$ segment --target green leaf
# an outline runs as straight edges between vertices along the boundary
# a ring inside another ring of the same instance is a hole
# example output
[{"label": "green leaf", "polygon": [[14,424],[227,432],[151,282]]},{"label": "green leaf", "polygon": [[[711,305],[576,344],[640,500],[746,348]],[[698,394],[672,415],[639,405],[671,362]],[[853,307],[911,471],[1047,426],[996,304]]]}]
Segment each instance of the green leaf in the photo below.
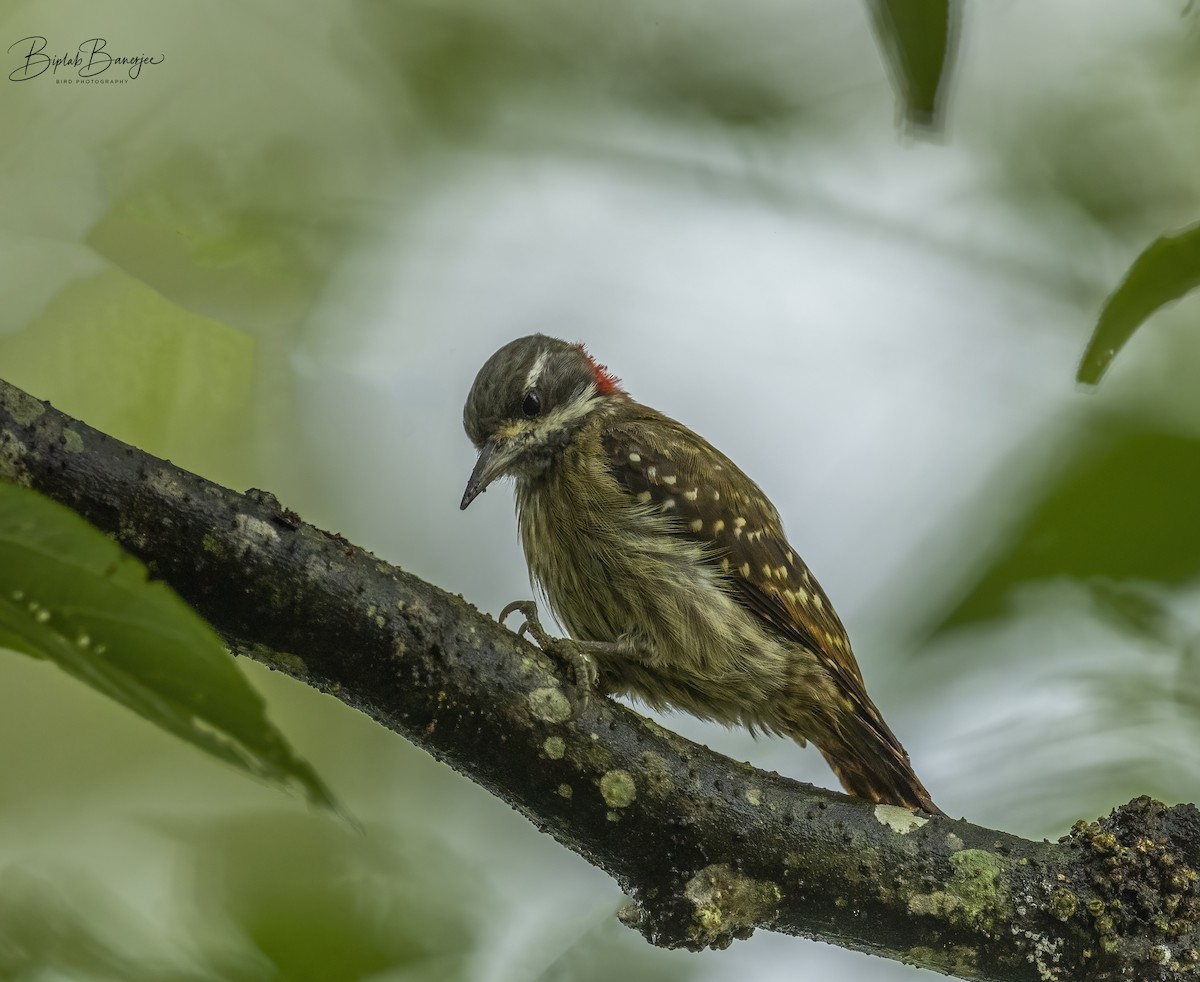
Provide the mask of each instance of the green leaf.
[{"label": "green leaf", "polygon": [[1200,285],[1200,223],[1173,235],[1165,235],[1156,240],[1134,261],[1122,282],[1107,299],[1077,372],[1077,380],[1087,384],[1097,384],[1113,359],[1139,326],[1163,305],[1179,299]]},{"label": "green leaf", "polygon": [[162,293],[116,269],[106,269],[94,275],[75,279],[63,287],[25,329],[0,336],[0,357],[6,381],[52,401],[55,406],[157,456],[166,456],[221,483],[237,484],[238,453],[244,452],[246,421],[255,404],[255,340],[249,334],[191,312],[167,300]]},{"label": "green leaf", "polygon": [[1200,524],[1194,519],[1200,496],[1200,440],[1188,435],[1109,424],[1102,434],[1103,443],[1091,445],[1069,461],[1053,485],[1009,534],[1001,551],[975,583],[966,585],[959,603],[934,631],[1006,616],[1019,587],[1064,577],[1088,585],[1094,598],[1116,622],[1130,630],[1160,637],[1164,615],[1129,585],[1143,582],[1175,584],[1191,582],[1200,574]]},{"label": "green leaf", "polygon": [[271,781],[298,781],[313,802],[334,808],[333,797],[310,766],[294,755],[284,738],[266,719],[264,702],[246,681],[214,631],[162,582],[148,582],[146,567],[68,509],[28,489],[0,483],[0,646],[47,660],[159,726],[219,758]]},{"label": "green leaf", "polygon": [[945,95],[945,83],[957,44],[958,3],[951,0],[868,0],[876,35],[886,57],[893,83],[901,100],[905,120],[910,127],[937,130],[941,128],[941,111]]}]

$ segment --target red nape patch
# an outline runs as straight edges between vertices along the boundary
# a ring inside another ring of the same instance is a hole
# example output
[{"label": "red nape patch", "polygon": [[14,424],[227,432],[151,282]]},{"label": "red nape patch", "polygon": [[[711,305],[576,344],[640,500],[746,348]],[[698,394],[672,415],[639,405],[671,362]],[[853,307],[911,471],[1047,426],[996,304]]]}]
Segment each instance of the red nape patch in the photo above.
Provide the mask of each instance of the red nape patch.
[{"label": "red nape patch", "polygon": [[610,395],[621,391],[619,378],[609,372],[606,366],[597,362],[587,351],[583,344],[575,345],[583,355],[594,374],[598,393],[602,395]]}]

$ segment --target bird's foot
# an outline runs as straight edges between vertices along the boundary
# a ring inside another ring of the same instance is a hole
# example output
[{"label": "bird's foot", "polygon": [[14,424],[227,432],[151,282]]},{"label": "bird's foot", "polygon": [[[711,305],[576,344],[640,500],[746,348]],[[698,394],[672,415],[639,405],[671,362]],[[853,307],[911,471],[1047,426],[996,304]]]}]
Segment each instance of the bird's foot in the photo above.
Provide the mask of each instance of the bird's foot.
[{"label": "bird's foot", "polygon": [[549,655],[567,664],[572,670],[574,682],[572,719],[578,717],[586,707],[590,697],[596,688],[599,677],[598,663],[589,649],[590,643],[550,635],[541,624],[534,601],[516,601],[507,605],[499,614],[498,621],[502,626],[507,617],[518,611],[525,619],[516,632],[518,637],[527,634]]}]

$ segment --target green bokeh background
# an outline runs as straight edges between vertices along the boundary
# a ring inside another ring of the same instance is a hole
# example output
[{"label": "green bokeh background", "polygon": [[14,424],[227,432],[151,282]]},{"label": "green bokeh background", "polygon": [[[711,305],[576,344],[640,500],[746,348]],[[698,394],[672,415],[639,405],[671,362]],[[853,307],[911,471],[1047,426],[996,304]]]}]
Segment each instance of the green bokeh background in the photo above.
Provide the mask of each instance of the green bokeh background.
[{"label": "green bokeh background", "polygon": [[[587,341],[639,397],[686,421],[732,454],[766,487],[847,623],[871,690],[945,810],[1024,835],[1053,837],[1137,794],[1194,802],[1200,782],[1200,313],[1194,296],[1160,312],[1126,345],[1097,389],[1076,387],[1074,372],[1105,298],[1146,245],[1200,217],[1200,30],[1192,7],[1065,5],[967,9],[939,130],[909,128],[869,8],[829,1],[804,5],[327,0],[301,8],[278,1],[37,2],[4,7],[0,48],[37,33],[65,51],[100,34],[112,52],[164,55],[123,84],[79,85],[66,71],[16,83],[0,75],[0,376],[99,428],[233,488],[270,488],[285,506],[492,611],[529,591],[503,489],[457,513],[471,457],[458,417],[474,371],[499,343],[536,329]],[[344,706],[253,664],[242,665],[279,725],[364,827],[359,832],[180,744],[43,663],[0,652],[0,977],[18,979],[460,979],[481,980],[915,978],[914,970],[821,945],[765,935],[704,957],[652,950],[616,923],[617,887],[487,794]],[[728,753],[809,781],[832,782],[815,753],[670,716],[667,723]]]}]

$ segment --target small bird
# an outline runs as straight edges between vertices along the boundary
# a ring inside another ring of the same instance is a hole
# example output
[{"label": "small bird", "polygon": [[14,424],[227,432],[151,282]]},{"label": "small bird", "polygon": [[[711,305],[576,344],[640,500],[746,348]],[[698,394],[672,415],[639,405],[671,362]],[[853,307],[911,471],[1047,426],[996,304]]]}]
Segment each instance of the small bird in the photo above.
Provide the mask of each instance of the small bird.
[{"label": "small bird", "polygon": [[513,340],[495,352],[478,373],[464,407],[464,430],[480,453],[459,507],[464,509],[498,477],[514,477],[520,537],[531,574],[573,640],[551,638],[542,629],[532,602],[511,603],[500,619],[519,609],[538,645],[573,664],[579,690],[631,695],[658,709],[677,707],[702,718],[815,743],[848,793],[865,799],[942,815],[909,763],[908,755],[868,695],[845,630],[820,585],[784,536],[780,515],[759,487],[728,458],[692,430],[631,398],[582,345],[538,334]]}]

